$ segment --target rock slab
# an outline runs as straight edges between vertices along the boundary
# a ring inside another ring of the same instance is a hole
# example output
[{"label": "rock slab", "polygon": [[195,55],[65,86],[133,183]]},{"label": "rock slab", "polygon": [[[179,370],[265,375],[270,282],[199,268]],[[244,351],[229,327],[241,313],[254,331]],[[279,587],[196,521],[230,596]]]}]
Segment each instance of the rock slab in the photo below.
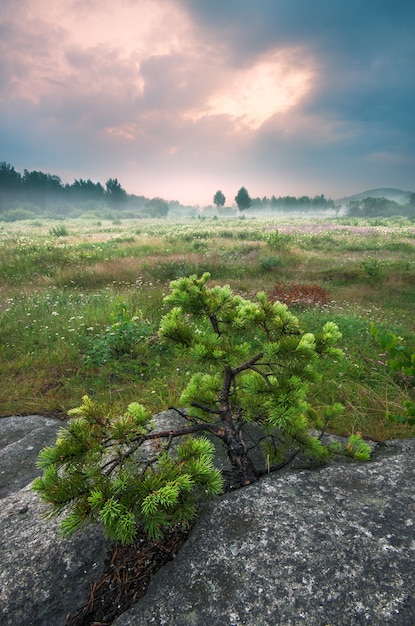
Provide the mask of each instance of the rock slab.
[{"label": "rock slab", "polygon": [[114,626],[150,625],[167,626],[279,626],[340,626],[383,625],[415,626],[415,442],[411,440],[378,447],[374,461],[364,464],[337,463],[320,470],[270,475],[256,484],[231,493],[208,505],[187,542],[173,562],[165,567],[155,576],[144,598],[114,622]]},{"label": "rock slab", "polygon": [[29,484],[33,479],[41,474],[36,465],[37,458],[40,450],[44,447],[55,443],[57,432],[63,425],[60,421],[43,417],[38,415],[30,415],[25,417],[17,416],[4,417],[0,419],[0,499],[7,495]]},{"label": "rock slab", "polygon": [[[415,439],[376,446],[373,461],[366,464],[336,463],[319,470],[289,470],[269,476],[253,485],[226,495],[206,505],[189,539],[174,561],[156,574],[145,597],[115,621],[115,626],[144,625],[191,626],[304,626],[415,626]],[[30,482],[40,473],[35,464],[40,448],[54,443],[60,422],[39,416],[0,418],[0,625],[64,626],[66,615],[88,602],[90,581],[99,580],[112,547],[104,538],[99,528],[92,527],[70,540],[62,540],[57,531],[57,520],[45,521],[42,517],[45,508],[30,487]],[[166,414],[161,419],[176,419],[178,415]]]},{"label": "rock slab", "polygon": [[110,550],[110,544],[104,538],[100,529],[93,526],[70,540],[62,539],[57,532],[58,520],[45,520],[42,516],[46,509],[36,494],[30,490],[30,482],[41,473],[36,466],[36,460],[39,452],[44,446],[53,444],[56,439],[56,433],[63,423],[39,416],[0,418],[0,495],[0,626],[64,626],[68,612],[73,612],[88,601],[90,582],[99,578]]}]

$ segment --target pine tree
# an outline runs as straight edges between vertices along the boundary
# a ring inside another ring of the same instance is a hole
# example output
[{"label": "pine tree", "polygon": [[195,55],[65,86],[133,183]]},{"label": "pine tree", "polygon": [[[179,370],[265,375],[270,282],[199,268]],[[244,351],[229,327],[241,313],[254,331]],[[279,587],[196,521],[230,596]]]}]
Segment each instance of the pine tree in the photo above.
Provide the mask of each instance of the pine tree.
[{"label": "pine tree", "polygon": [[[271,303],[264,293],[258,293],[255,303],[232,293],[229,286],[207,287],[209,276],[207,272],[201,277],[181,278],[171,283],[172,293],[164,299],[173,309],[161,319],[159,334],[162,339],[171,341],[193,358],[197,371],[182,394],[180,404],[189,408],[189,417],[206,422],[206,429],[221,439],[226,447],[232,468],[231,487],[236,487],[253,482],[260,476],[243,443],[243,430],[246,424],[255,422],[263,431],[262,446],[269,466],[277,465],[284,460],[284,453],[294,447],[317,458],[327,458],[327,448],[317,438],[310,435],[308,416],[310,408],[306,400],[310,382],[318,379],[318,364],[323,356],[335,358],[341,357],[341,350],[335,346],[341,335],[334,322],[327,322],[318,336],[302,332],[298,319],[280,302]],[[341,404],[327,409],[327,413],[337,413],[342,410]]]},{"label": "pine tree", "polygon": [[[178,351],[192,357],[195,370],[181,396],[178,411],[189,423],[184,428],[159,432],[145,407],[138,403],[131,403],[123,415],[112,417],[86,395],[81,406],[70,411],[71,422],[58,433],[57,444],[41,451],[38,463],[44,474],[32,486],[50,506],[50,516],[69,511],[60,526],[66,536],[91,521],[101,522],[108,536],[126,543],[133,542],[139,528],[143,528],[151,539],[161,538],[164,528],[176,524],[186,524],[196,515],[198,499],[217,495],[223,490],[223,476],[213,465],[214,447],[210,439],[214,437],[222,441],[229,457],[231,472],[227,488],[237,488],[256,481],[265,469],[256,466],[244,442],[244,431],[253,423],[261,432],[260,443],[267,472],[278,468],[299,450],[319,460],[328,459],[329,452],[319,439],[309,433],[310,408],[307,398],[310,383],[319,379],[319,364],[322,358],[339,358],[342,352],[336,345],[341,336],[336,324],[328,321],[316,335],[302,331],[299,320],[280,302],[271,303],[264,293],[258,293],[255,302],[234,294],[229,286],[208,286],[209,274],[205,273],[202,277],[192,276],[172,281],[170,294],[164,299],[170,309],[160,322],[159,337],[162,342],[172,342]],[[322,424],[343,409],[340,404],[327,407],[319,417]],[[367,449],[356,439],[347,448],[348,455],[358,451],[359,458],[367,457]]]}]

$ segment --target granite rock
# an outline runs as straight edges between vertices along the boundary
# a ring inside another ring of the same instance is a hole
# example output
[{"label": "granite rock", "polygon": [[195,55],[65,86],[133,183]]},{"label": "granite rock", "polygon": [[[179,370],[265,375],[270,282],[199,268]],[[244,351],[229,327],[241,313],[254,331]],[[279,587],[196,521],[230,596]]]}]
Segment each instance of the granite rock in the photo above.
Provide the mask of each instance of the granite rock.
[{"label": "granite rock", "polygon": [[41,473],[36,466],[36,461],[40,450],[45,446],[54,444],[58,429],[64,425],[58,420],[35,415],[15,416],[0,418],[0,499],[25,486]]},{"label": "granite rock", "polygon": [[[362,464],[339,461],[318,469],[302,469],[302,462],[266,477],[252,485],[225,495],[205,505],[189,538],[175,559],[155,575],[144,598],[114,621],[115,626],[145,625],[204,626],[293,626],[306,624],[310,626],[415,626],[415,439],[376,445],[371,462]],[[91,527],[69,540],[61,539],[57,529],[59,520],[45,521],[42,516],[46,509],[29,485],[40,472],[35,465],[40,448],[54,443],[61,422],[39,416],[0,418],[0,498],[0,623],[5,626],[63,626],[67,614],[88,602],[90,581],[99,579],[112,548],[98,527]],[[161,429],[180,426],[182,418],[173,411],[155,417]],[[220,467],[226,471],[227,461],[225,452],[219,449]]]},{"label": "granite rock", "polygon": [[202,626],[268,626],[282,625],[333,626],[387,625],[414,626],[415,619],[415,442],[411,440],[377,447],[373,461],[365,464],[337,463],[315,471],[306,470],[273,474],[252,485],[226,495],[206,507],[187,542],[174,561],[166,566],[155,576],[144,598],[114,622],[115,626],[149,625]]},{"label": "granite rock", "polygon": [[35,465],[39,451],[46,445],[55,443],[57,430],[63,425],[59,421],[33,415],[26,417],[10,417],[0,419],[0,439],[2,451],[0,457],[0,625],[5,626],[63,626],[68,613],[85,604],[89,599],[90,581],[99,578],[110,551],[110,545],[99,528],[92,526],[69,541],[60,537],[58,531],[59,519],[45,521],[43,515],[47,508],[30,488],[30,482],[41,473]]}]

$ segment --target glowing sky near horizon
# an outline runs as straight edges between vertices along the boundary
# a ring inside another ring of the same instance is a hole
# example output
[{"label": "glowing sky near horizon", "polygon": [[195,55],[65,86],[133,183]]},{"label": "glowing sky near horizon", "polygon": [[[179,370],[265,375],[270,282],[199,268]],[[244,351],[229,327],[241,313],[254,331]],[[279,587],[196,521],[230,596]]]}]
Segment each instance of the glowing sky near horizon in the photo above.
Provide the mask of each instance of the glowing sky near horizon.
[{"label": "glowing sky near horizon", "polygon": [[222,189],[230,205],[238,189],[244,185],[252,196],[322,194],[334,198],[376,187],[394,187],[415,190],[415,48],[415,5],[409,0],[334,3],[327,0],[255,0],[118,0],[53,0],[0,0],[0,161],[11,163],[19,171],[36,169],[61,176],[63,183],[82,178],[103,182],[115,176],[129,193],[201,205],[210,204],[216,189]]}]

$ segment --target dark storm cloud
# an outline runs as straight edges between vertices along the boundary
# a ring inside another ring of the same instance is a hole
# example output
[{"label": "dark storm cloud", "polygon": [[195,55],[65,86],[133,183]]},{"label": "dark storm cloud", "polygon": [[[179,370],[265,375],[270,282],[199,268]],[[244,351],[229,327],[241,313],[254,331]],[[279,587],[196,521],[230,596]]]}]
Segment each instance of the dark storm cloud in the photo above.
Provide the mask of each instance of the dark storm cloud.
[{"label": "dark storm cloud", "polygon": [[348,55],[360,57],[364,53],[391,40],[402,41],[402,37],[410,39],[413,31],[413,19],[415,15],[414,3],[409,0],[397,0],[393,3],[385,0],[350,0],[346,2],[334,2],[330,0],[316,0],[312,2],[301,0],[258,0],[254,3],[249,0],[229,0],[225,3],[220,0],[182,0],[192,15],[220,39],[225,33],[227,39],[232,41],[232,48],[241,54],[262,52],[270,46],[278,45],[282,46],[305,42],[313,44],[321,51],[330,52],[335,55],[345,50]]},{"label": "dark storm cloud", "polygon": [[[392,3],[380,0],[337,2],[322,0],[307,3],[302,0],[260,0],[256,2],[233,0],[224,3],[220,1],[184,0],[190,11],[201,24],[215,34],[216,39],[226,38],[230,52],[235,62],[251,63],[254,58],[270,49],[299,45],[307,47],[317,55],[322,73],[320,91],[315,92],[314,106],[323,108],[328,96],[336,107],[344,105],[345,110],[364,117],[370,114],[368,103],[380,95],[389,97],[393,105],[399,91],[406,103],[413,102],[415,73],[414,67],[415,49],[415,2],[400,0]],[[358,99],[353,98],[353,90],[358,90],[362,97]],[[403,106],[404,115],[408,120],[411,112]]]}]

